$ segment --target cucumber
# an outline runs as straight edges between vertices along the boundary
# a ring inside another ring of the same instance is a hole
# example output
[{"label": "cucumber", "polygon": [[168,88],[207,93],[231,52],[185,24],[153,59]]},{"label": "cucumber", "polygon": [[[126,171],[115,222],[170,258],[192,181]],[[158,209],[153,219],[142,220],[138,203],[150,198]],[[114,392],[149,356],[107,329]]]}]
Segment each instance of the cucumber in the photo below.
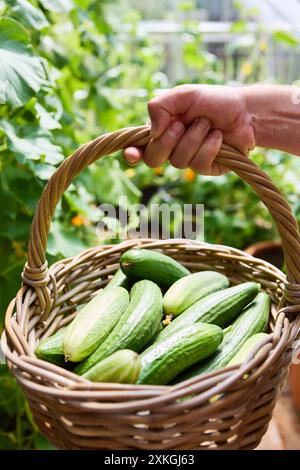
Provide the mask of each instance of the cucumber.
[{"label": "cucumber", "polygon": [[169,289],[164,296],[163,305],[165,314],[169,315],[178,316],[196,302],[208,295],[214,292],[227,288],[229,285],[229,280],[223,275],[217,272],[211,271],[204,271],[185,276],[174,283]]},{"label": "cucumber", "polygon": [[107,338],[92,355],[76,367],[75,372],[81,375],[90,369],[94,365],[112,354],[119,349],[130,349],[136,352],[140,352],[144,346],[148,343],[158,330],[163,311],[162,302],[162,295],[158,286],[151,281],[147,280],[136,282],[130,291],[130,302],[126,311],[122,316],[118,324]]},{"label": "cucumber", "polygon": [[163,385],[168,383],[176,376],[185,369],[199,361],[213,354],[221,343],[223,338],[223,332],[221,328],[215,325],[200,323],[187,326],[176,332],[171,336],[151,346],[140,355],[142,368],[138,381],[139,384],[144,384]]},{"label": "cucumber", "polygon": [[117,351],[110,356],[99,362],[85,373],[83,377],[94,382],[124,383],[133,384],[137,381],[141,368],[141,362],[139,356],[136,352],[125,349]]},{"label": "cucumber", "polygon": [[270,336],[269,334],[265,333],[257,333],[252,336],[246,340],[246,341],[239,350],[229,362],[227,365],[228,366],[239,364],[243,363],[248,356],[255,347],[257,345]]},{"label": "cucumber", "polygon": [[210,358],[194,366],[176,378],[176,382],[180,381],[227,366],[231,360],[249,338],[255,334],[266,330],[268,324],[270,309],[270,298],[268,294],[261,292],[252,302],[226,331],[221,345],[214,355]]},{"label": "cucumber", "polygon": [[61,328],[55,333],[51,336],[45,339],[40,342],[35,350],[35,353],[38,358],[61,366],[65,365],[65,362],[63,350],[63,342],[67,327]]},{"label": "cucumber", "polygon": [[78,362],[84,359],[96,350],[102,342],[106,339],[113,329],[128,306],[129,302],[129,294],[123,287],[113,287],[107,290],[105,289],[98,294],[87,304],[83,307],[69,326],[63,341],[63,349],[66,361]]},{"label": "cucumber", "polygon": [[157,336],[156,341],[166,337],[173,333],[177,329],[190,324],[200,321],[203,323],[212,323],[222,327],[234,320],[241,311],[257,296],[260,286],[259,284],[252,282],[246,282],[233,287],[222,290],[209,295],[195,303],[176,318]]},{"label": "cucumber", "polygon": [[178,262],[168,256],[158,252],[144,249],[135,249],[127,251],[122,254],[120,261],[121,268],[125,275],[132,279],[145,279],[150,280],[156,283],[160,286],[168,288],[179,279],[190,274],[190,271]]},{"label": "cucumber", "polygon": [[123,287],[127,289],[130,288],[130,282],[128,278],[123,272],[121,269],[120,267],[105,287],[105,289],[113,287]]}]

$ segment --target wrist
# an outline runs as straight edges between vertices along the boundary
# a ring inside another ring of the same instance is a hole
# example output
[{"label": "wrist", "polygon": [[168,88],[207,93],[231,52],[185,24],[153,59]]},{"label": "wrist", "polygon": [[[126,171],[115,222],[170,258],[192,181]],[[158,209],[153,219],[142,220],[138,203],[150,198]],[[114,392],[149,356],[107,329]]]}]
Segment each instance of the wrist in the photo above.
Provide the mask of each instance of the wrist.
[{"label": "wrist", "polygon": [[295,92],[293,87],[281,85],[265,85],[258,84],[243,87],[242,92],[245,99],[247,111],[253,129],[256,145],[268,148],[274,148],[285,151],[295,153],[295,149],[291,137],[295,129],[300,123],[300,106],[292,99]]},{"label": "wrist", "polygon": [[249,121],[252,127],[255,141],[257,145],[263,147],[267,147],[269,139],[270,139],[269,130],[266,129],[264,123],[268,122],[268,116],[271,112],[270,103],[266,105],[265,92],[265,85],[250,85],[242,88],[242,93],[244,97]]}]

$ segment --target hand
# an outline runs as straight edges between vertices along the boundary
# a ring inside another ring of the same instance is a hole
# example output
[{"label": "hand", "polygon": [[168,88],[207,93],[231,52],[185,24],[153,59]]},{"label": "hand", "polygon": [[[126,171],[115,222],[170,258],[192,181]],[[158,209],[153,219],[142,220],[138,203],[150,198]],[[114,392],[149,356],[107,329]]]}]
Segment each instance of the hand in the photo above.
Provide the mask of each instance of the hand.
[{"label": "hand", "polygon": [[148,109],[151,121],[151,133],[152,139],[145,149],[130,147],[123,152],[127,161],[134,164],[143,159],[149,167],[158,167],[169,159],[172,165],[181,169],[189,167],[202,174],[209,175],[219,175],[227,172],[226,168],[214,161],[221,147],[223,141],[234,146],[243,152],[247,152],[255,147],[254,131],[250,114],[247,109],[247,100],[242,87],[232,87],[208,85],[181,85],[156,97],[149,102]]}]

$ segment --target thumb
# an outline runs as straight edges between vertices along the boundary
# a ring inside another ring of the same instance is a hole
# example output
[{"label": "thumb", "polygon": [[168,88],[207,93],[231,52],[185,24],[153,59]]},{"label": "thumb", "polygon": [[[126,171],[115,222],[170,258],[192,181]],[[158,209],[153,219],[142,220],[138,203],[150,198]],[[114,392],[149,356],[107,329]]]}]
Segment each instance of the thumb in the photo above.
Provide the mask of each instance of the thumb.
[{"label": "thumb", "polygon": [[151,137],[154,139],[158,139],[168,128],[171,121],[171,116],[169,112],[161,106],[161,100],[159,97],[151,100],[148,104],[148,110],[151,121]]}]

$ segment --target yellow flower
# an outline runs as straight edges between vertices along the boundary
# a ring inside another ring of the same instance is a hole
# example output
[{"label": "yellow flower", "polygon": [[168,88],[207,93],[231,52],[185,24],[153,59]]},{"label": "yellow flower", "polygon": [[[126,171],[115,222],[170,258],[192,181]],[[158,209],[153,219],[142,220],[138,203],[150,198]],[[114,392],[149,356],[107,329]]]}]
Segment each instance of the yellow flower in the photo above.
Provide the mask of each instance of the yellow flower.
[{"label": "yellow flower", "polygon": [[266,52],[268,49],[268,45],[266,41],[265,40],[261,40],[259,43],[259,48],[261,52]]},{"label": "yellow flower", "polygon": [[125,170],[125,175],[130,178],[134,177],[136,173],[136,170],[132,168],[129,168]]},{"label": "yellow flower", "polygon": [[188,182],[194,182],[196,178],[197,175],[195,171],[190,168],[189,168],[185,170],[183,176],[184,180]]},{"label": "yellow flower", "polygon": [[245,61],[242,66],[242,72],[244,76],[249,76],[253,72],[253,68],[252,64],[248,61]]},{"label": "yellow flower", "polygon": [[88,221],[83,217],[79,214],[78,214],[71,219],[71,224],[76,227],[80,227],[88,224]]}]

